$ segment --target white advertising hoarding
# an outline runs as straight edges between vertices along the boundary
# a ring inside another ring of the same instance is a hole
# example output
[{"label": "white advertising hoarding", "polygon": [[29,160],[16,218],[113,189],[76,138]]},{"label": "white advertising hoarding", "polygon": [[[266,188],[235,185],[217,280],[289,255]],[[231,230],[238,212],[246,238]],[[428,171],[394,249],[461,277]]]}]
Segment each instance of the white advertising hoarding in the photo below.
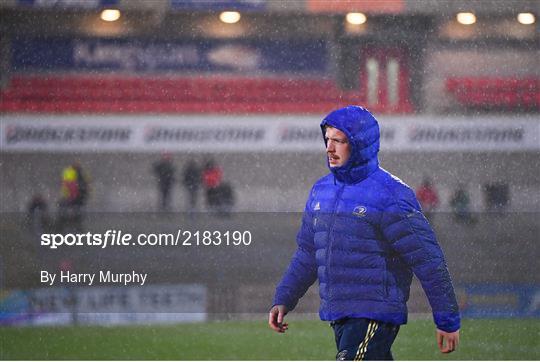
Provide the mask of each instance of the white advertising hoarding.
[{"label": "white advertising hoarding", "polygon": [[[132,152],[184,151],[193,152],[257,152],[304,151],[319,150],[322,146],[321,139],[322,135],[319,125],[322,116],[217,116],[199,116],[195,115],[171,116],[62,116],[11,115],[2,117],[0,128],[0,145],[2,152],[66,152],[70,151],[101,152],[121,151]],[[381,134],[381,151],[490,151],[515,151],[540,150],[540,119],[530,116],[515,117],[489,116],[469,118],[455,117],[438,118],[426,116],[384,116],[380,118]]]}]

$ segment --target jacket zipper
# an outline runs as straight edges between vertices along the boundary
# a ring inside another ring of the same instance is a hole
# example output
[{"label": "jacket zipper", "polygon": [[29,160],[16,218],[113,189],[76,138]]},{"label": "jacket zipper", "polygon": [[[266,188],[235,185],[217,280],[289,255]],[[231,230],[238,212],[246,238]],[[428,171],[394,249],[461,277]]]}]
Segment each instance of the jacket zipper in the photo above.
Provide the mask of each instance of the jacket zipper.
[{"label": "jacket zipper", "polygon": [[389,294],[388,277],[389,272],[388,271],[388,263],[389,262],[385,261],[385,267],[384,282],[384,286],[385,298],[388,298]]},{"label": "jacket zipper", "polygon": [[[326,254],[326,270],[325,268],[327,284],[326,284],[327,294],[330,300],[330,285],[329,266],[331,257],[332,243],[331,235],[336,221],[336,217],[337,211],[339,205],[339,201],[344,189],[344,185],[341,185],[336,194],[336,198],[334,203],[331,224],[328,230],[327,239],[328,237],[328,242],[327,246],[328,250]],[[328,303],[329,314],[331,314],[331,309],[330,307],[331,303]]]}]

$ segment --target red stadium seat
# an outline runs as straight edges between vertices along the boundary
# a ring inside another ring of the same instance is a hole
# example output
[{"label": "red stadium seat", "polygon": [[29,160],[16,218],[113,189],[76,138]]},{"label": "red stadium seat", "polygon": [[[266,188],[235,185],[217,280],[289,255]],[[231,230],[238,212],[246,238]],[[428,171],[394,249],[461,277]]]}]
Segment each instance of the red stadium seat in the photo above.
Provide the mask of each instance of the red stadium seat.
[{"label": "red stadium seat", "polygon": [[489,107],[511,109],[525,108],[527,109],[540,107],[538,100],[540,92],[540,79],[534,78],[517,79],[515,78],[449,78],[446,82],[446,89],[458,102],[464,106],[475,107]]},{"label": "red stadium seat", "polygon": [[[342,91],[332,80],[324,79],[284,78],[237,78],[222,76],[164,78],[160,77],[125,77],[102,75],[98,76],[80,75],[32,75],[32,76],[13,76],[7,89],[1,92],[0,111],[7,112],[74,112],[97,113],[222,113],[323,113],[340,105],[362,102],[362,96],[359,91]],[[412,107],[405,103],[391,109],[380,107],[380,111],[403,112],[412,112]]]}]

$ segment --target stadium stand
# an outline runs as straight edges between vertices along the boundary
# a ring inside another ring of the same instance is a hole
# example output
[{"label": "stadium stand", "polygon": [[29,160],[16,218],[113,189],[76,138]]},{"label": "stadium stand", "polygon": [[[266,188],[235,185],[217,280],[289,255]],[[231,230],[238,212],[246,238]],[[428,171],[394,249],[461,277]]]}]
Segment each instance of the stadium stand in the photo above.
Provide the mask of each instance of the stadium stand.
[{"label": "stadium stand", "polygon": [[[132,77],[122,77],[109,75],[89,76],[80,75],[72,76],[53,75],[51,76],[14,76],[5,90],[1,92],[0,111],[13,112],[124,113],[189,113],[193,112],[202,113],[323,113],[338,106],[361,102],[364,97],[359,90],[341,90],[332,80],[322,79],[298,78],[185,77],[166,78]],[[400,104],[394,108],[372,107],[373,111],[404,113],[412,111],[410,104]]]},{"label": "stadium stand", "polygon": [[509,78],[449,78],[446,82],[446,90],[451,93],[460,104],[467,107],[491,107],[511,109],[520,108],[534,108],[538,109],[540,106],[540,78],[527,78],[523,79]]}]

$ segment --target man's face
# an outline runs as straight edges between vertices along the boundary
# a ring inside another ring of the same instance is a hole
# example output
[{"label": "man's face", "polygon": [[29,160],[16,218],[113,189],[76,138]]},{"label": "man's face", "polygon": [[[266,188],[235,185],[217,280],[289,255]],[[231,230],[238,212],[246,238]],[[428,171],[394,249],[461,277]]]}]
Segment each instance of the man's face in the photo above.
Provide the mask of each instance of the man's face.
[{"label": "man's face", "polygon": [[350,146],[346,135],[341,131],[335,128],[331,127],[326,127],[325,137],[327,144],[326,149],[330,167],[338,167],[344,165],[350,157]]}]

